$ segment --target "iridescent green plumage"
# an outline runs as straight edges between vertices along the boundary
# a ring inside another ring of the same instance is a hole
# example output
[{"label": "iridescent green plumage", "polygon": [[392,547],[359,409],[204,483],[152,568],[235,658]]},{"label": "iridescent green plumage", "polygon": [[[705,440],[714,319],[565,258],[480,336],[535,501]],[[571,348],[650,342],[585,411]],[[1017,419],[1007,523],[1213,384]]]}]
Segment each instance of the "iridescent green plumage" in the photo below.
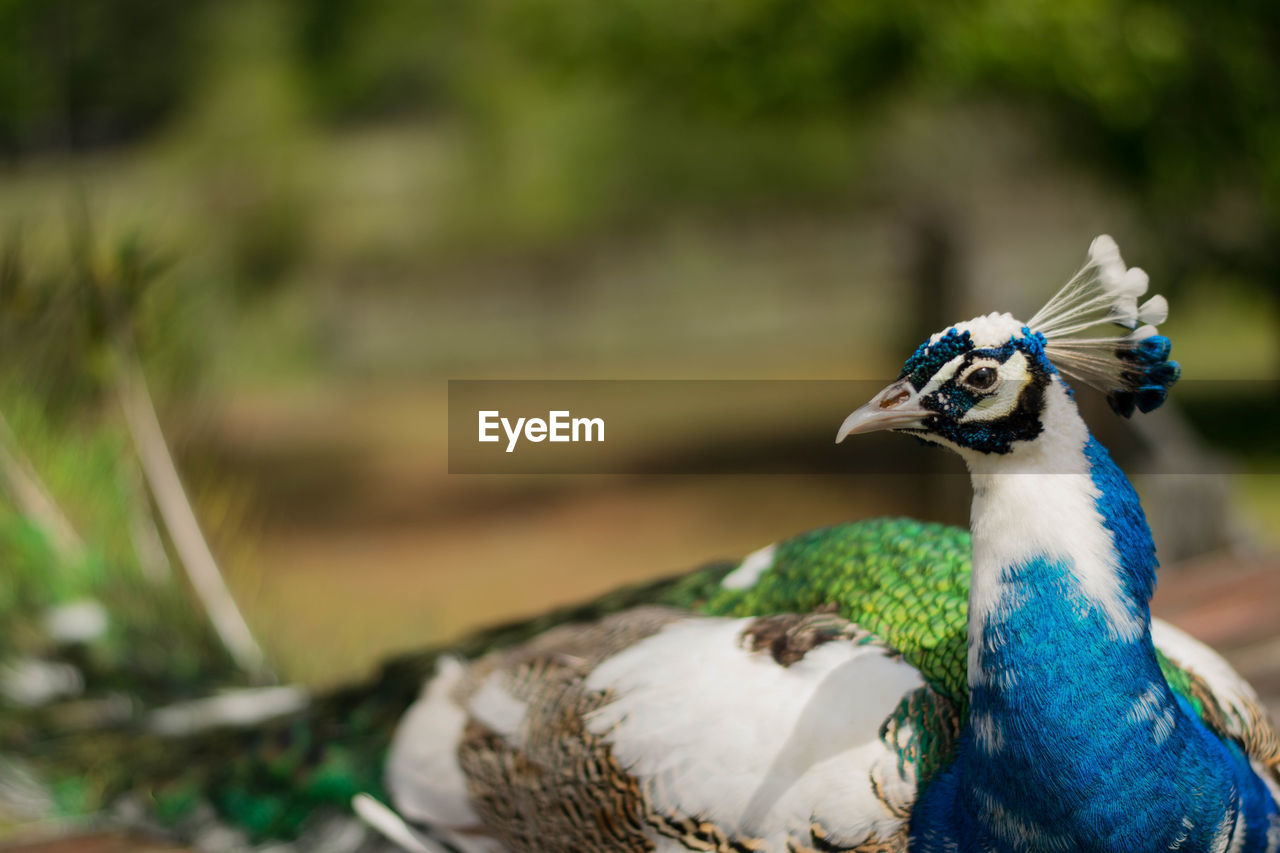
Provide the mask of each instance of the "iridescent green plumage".
[{"label": "iridescent green plumage", "polygon": [[970,534],[958,528],[906,519],[879,519],[814,530],[778,544],[771,567],[749,589],[721,589],[698,609],[711,614],[744,616],[781,612],[808,612],[821,605],[836,604],[839,614],[880,637],[920,670],[932,686],[961,706],[966,705],[965,645],[970,563]]}]

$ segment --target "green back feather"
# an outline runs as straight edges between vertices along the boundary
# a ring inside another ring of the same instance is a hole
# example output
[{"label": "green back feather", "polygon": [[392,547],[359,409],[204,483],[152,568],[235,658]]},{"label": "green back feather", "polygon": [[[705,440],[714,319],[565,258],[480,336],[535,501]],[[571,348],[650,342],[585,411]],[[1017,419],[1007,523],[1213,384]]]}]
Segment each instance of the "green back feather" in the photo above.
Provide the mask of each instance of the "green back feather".
[{"label": "green back feather", "polygon": [[751,587],[739,590],[721,588],[698,609],[711,614],[743,616],[783,612],[807,612],[819,606],[836,604],[839,614],[880,637],[919,669],[931,685],[962,707],[967,703],[966,662],[966,626],[970,564],[970,535],[963,529],[905,519],[879,519],[833,526],[808,532],[778,544],[771,567]]}]

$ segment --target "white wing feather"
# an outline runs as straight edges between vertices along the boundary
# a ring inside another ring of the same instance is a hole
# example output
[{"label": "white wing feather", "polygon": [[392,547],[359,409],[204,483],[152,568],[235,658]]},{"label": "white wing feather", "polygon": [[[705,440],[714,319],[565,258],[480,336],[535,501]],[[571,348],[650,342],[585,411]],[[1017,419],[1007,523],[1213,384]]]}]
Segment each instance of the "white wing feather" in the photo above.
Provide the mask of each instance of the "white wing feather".
[{"label": "white wing feather", "polygon": [[403,717],[392,741],[387,760],[386,781],[388,791],[400,813],[411,820],[431,825],[461,829],[479,827],[480,821],[469,802],[464,776],[458,762],[456,751],[467,719],[467,711],[454,700],[453,695],[466,670],[465,664],[453,657],[441,657],[435,676],[427,683],[420,698]]},{"label": "white wing feather", "polygon": [[588,678],[588,689],[611,691],[617,698],[590,718],[589,729],[609,740],[620,763],[641,781],[654,806],[708,819],[726,831],[765,839],[769,849],[782,849],[788,836],[808,837],[811,816],[836,838],[856,842],[870,835],[889,836],[900,826],[902,812],[879,799],[872,781],[878,779],[885,800],[909,805],[915,794],[914,767],[898,772],[898,754],[879,740],[880,727],[905,695],[925,683],[917,670],[878,646],[833,642],[817,647],[786,668],[766,654],[745,651],[738,640],[750,620],[706,619],[677,622],[599,665]]}]

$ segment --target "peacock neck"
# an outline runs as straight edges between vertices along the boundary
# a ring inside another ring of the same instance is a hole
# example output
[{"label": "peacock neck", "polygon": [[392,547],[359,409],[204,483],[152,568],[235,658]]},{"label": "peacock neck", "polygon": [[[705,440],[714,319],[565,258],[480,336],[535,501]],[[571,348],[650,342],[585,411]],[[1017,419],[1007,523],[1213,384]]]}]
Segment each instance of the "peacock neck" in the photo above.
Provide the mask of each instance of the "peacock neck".
[{"label": "peacock neck", "polygon": [[969,630],[969,674],[971,685],[984,682],[982,631],[1007,621],[1015,612],[1036,605],[1049,606],[1057,602],[1083,617],[1082,623],[1101,638],[1127,645],[1149,646],[1149,602],[1155,584],[1155,548],[1138,497],[1107,451],[1093,438],[1063,388],[1055,384],[1047,396],[1044,421],[1049,425],[1036,441],[1005,456],[974,455],[968,459],[974,495],[971,516],[973,548]]},{"label": "peacock neck", "polygon": [[[1168,694],[1150,639],[1149,599],[1154,587],[1155,548],[1135,491],[1104,449],[1091,437],[1068,395],[1057,385],[1046,400],[1045,430],[1035,443],[1003,457],[970,460],[974,497],[971,522],[973,549],[968,648],[968,673],[972,714],[981,735],[997,719],[1015,722],[1021,728],[1040,726],[1064,733],[1073,720],[1076,706],[1087,706],[1118,686],[1143,692],[1151,686]],[[1042,701],[1025,701],[1029,684]]]},{"label": "peacock neck", "polygon": [[[1052,425],[1028,448],[999,458],[969,460],[974,492],[972,518],[973,552],[968,649],[970,710],[959,797],[976,833],[999,842],[992,849],[1018,849],[1017,840],[1033,836],[1045,843],[1062,841],[1065,849],[1089,849],[1088,838],[1104,849],[1142,849],[1140,835],[1176,842],[1183,817],[1194,824],[1193,836],[1212,837],[1232,807],[1229,779],[1215,792],[1209,779],[1198,803],[1172,802],[1162,786],[1191,772],[1203,772],[1205,746],[1160,672],[1151,641],[1149,603],[1154,584],[1155,549],[1135,492],[1104,449],[1089,434],[1066,392],[1057,384],[1051,390],[1044,422]],[[1115,803],[1164,796],[1175,818],[1154,812],[1134,824]],[[1101,832],[1125,834],[1136,846],[1102,844]]]}]

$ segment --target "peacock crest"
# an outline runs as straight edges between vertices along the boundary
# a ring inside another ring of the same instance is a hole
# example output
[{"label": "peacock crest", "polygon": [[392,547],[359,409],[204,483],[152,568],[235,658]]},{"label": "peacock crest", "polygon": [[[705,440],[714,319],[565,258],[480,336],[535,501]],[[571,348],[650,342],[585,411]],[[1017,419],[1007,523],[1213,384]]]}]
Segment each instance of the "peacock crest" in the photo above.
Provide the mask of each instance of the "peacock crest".
[{"label": "peacock crest", "polygon": [[[1168,301],[1161,295],[1154,295],[1139,304],[1149,287],[1148,275],[1139,267],[1125,267],[1115,240],[1104,234],[1092,241],[1085,266],[1029,320],[1027,328],[1045,339],[1045,353],[1060,372],[1106,394],[1112,409],[1128,418],[1137,410],[1146,413],[1159,407],[1180,375],[1180,364],[1169,359],[1171,341],[1156,328],[1168,318]],[[1080,336],[1099,327],[1115,326],[1127,330],[1123,333]]]}]

